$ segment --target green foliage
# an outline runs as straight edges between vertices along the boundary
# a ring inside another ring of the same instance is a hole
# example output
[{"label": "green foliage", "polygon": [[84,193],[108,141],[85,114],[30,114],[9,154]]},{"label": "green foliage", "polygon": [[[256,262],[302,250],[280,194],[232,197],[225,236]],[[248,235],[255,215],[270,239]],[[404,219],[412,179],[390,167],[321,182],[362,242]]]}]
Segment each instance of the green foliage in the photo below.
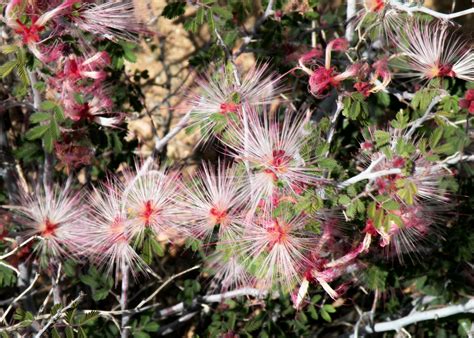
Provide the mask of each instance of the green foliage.
[{"label": "green foliage", "polygon": [[82,283],[90,287],[93,300],[97,302],[103,300],[108,296],[111,289],[113,287],[114,281],[112,277],[105,274],[101,273],[93,266],[91,266],[86,274],[82,274],[78,277]]},{"label": "green foliage", "polygon": [[[60,125],[65,119],[62,109],[58,104],[52,101],[43,101],[40,107],[41,111],[36,112],[30,116],[30,122],[35,126],[28,130],[25,135],[26,139],[31,141],[39,139],[42,139],[44,147],[50,154],[53,150],[54,142],[60,138]],[[29,145],[29,148],[26,148],[22,151],[29,152],[33,150]],[[19,153],[18,157],[25,157],[25,153]]]}]

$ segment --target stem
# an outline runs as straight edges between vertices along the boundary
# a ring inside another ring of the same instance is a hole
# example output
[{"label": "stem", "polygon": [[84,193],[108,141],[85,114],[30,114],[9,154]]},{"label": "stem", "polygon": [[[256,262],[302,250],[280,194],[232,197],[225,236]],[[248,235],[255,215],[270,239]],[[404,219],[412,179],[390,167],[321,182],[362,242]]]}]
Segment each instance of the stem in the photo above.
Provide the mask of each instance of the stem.
[{"label": "stem", "polygon": [[121,267],[122,276],[121,293],[120,303],[121,307],[122,314],[121,325],[121,338],[128,338],[128,330],[127,325],[130,319],[130,314],[126,313],[127,305],[128,292],[129,282],[129,267],[126,262],[122,262]]},{"label": "stem", "polygon": [[405,135],[404,138],[409,140],[414,133],[425,121],[429,119],[430,114],[435,105],[440,102],[440,101],[442,97],[441,96],[437,96],[432,99],[432,100],[422,117],[412,122],[411,127]]},{"label": "stem", "polygon": [[333,115],[330,121],[330,129],[328,133],[327,138],[328,149],[326,152],[325,156],[326,158],[329,154],[329,149],[335,134],[336,129],[337,121],[344,107],[343,103],[342,102],[342,96],[338,96],[336,104],[336,110]]},{"label": "stem", "polygon": [[55,315],[51,317],[47,323],[34,337],[35,338],[39,338],[43,337],[43,335],[52,324],[57,320],[62,317],[62,315],[68,311],[70,309],[78,304],[84,296],[84,293],[80,292],[78,297],[73,300],[73,301],[63,308],[58,311]]},{"label": "stem", "polygon": [[347,24],[345,33],[345,37],[349,43],[352,41],[354,33],[354,23],[352,19],[353,17],[356,13],[356,0],[347,0],[346,13],[346,20]]},{"label": "stem", "polygon": [[186,270],[176,274],[172,276],[166,281],[154,292],[147,298],[143,300],[136,306],[135,310],[139,310],[141,308],[148,302],[154,298],[159,292],[175,279],[189,272],[197,269],[200,268],[200,265],[196,265]]},{"label": "stem", "polygon": [[398,331],[406,326],[423,321],[433,320],[447,317],[455,315],[462,313],[470,313],[474,312],[474,299],[470,299],[467,303],[448,306],[437,309],[419,312],[415,312],[399,319],[375,324],[372,330],[372,327],[368,326],[365,327],[365,331],[371,333],[375,332]]},{"label": "stem", "polygon": [[[61,297],[61,289],[59,283],[59,281],[61,274],[62,263],[57,263],[57,261],[53,259],[52,264],[51,272],[52,287],[53,301],[54,305],[61,304],[62,304]],[[58,267],[56,277],[54,274],[54,270],[55,272],[54,266],[57,264]]]},{"label": "stem", "polygon": [[232,56],[232,60],[234,60],[240,55],[245,52],[246,47],[249,45],[253,38],[257,33],[261,26],[269,16],[273,14],[274,12],[273,8],[274,4],[274,0],[269,0],[266,8],[264,13],[256,22],[249,36],[244,37],[244,41],[240,47]]},{"label": "stem", "polygon": [[20,300],[31,290],[38,279],[40,275],[37,272],[33,280],[29,286],[17,297],[14,299],[5,311],[0,319],[0,322],[5,322],[5,320],[8,314],[12,308],[14,304]]},{"label": "stem", "polygon": [[474,8],[468,9],[458,12],[449,14],[443,13],[438,12],[428,8],[421,6],[411,6],[400,2],[396,0],[391,0],[390,5],[395,9],[409,13],[419,12],[424,13],[443,20],[449,20],[453,19],[470,14],[474,14]]},{"label": "stem", "polygon": [[[243,288],[219,294],[210,295],[202,297],[202,303],[219,303],[227,299],[233,298],[241,296],[250,296],[259,298],[263,298],[268,295],[268,291],[252,288]],[[168,308],[163,309],[158,312],[158,317],[166,317],[174,314],[183,312],[185,306],[183,302],[182,302]]]},{"label": "stem", "polygon": [[[43,184],[45,189],[49,189],[52,185],[53,181],[52,177],[53,175],[53,155],[45,150],[43,143],[43,145],[45,158],[44,162],[43,173]],[[39,111],[41,106],[41,94],[36,87],[36,85],[38,82],[35,71],[28,71],[28,75],[30,80],[33,97],[33,106],[35,111]]]},{"label": "stem", "polygon": [[401,169],[397,168],[383,170],[375,172],[371,172],[369,168],[355,176],[339,184],[338,187],[341,188],[341,189],[358,182],[365,180],[369,180],[383,176],[392,175],[401,173]]}]

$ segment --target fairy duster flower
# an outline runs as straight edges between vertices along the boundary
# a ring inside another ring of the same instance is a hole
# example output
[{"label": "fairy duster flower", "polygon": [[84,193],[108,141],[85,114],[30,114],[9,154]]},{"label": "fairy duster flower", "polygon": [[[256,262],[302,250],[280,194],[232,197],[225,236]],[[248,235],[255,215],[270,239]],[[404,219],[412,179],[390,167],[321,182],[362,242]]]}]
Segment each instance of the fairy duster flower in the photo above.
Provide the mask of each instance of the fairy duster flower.
[{"label": "fairy duster flower", "polygon": [[62,187],[56,186],[52,187],[46,186],[38,187],[34,193],[30,194],[23,192],[20,198],[20,204],[17,206],[12,206],[13,211],[19,215],[21,225],[25,227],[25,233],[28,237],[35,236],[42,238],[38,248],[39,253],[51,254],[55,256],[72,253],[76,244],[75,240],[75,236],[79,227],[83,225],[84,217],[86,212],[81,205],[81,199],[80,194],[73,191],[69,181]]},{"label": "fairy duster flower", "polygon": [[175,201],[180,189],[177,174],[168,173],[164,170],[158,170],[152,167],[143,172],[140,165],[136,164],[136,172],[128,172],[123,195],[123,200],[130,220],[129,224],[130,234],[135,237],[140,237],[147,228],[158,234],[171,228],[176,228],[180,217],[180,212],[176,205]]},{"label": "fairy duster flower", "polygon": [[323,179],[318,174],[317,169],[311,166],[314,160],[305,153],[304,146],[307,140],[304,128],[306,122],[303,116],[295,116],[289,113],[285,114],[281,122],[264,110],[261,117],[258,111],[249,107],[246,111],[248,115],[247,125],[231,126],[227,138],[222,140],[230,149],[231,154],[236,158],[247,163],[250,169],[249,186],[252,205],[258,204],[261,199],[270,198],[276,190],[280,188],[287,193],[300,189],[305,189],[307,185],[313,185],[323,183]]},{"label": "fairy duster flower", "polygon": [[311,236],[306,233],[304,229],[308,220],[305,216],[300,215],[289,218],[285,216],[281,217],[273,217],[268,214],[249,220],[246,226],[244,235],[234,243],[239,249],[242,257],[246,257],[242,263],[248,267],[264,287],[271,288],[277,285],[281,285],[285,290],[291,290],[301,278],[300,272],[305,264],[305,255],[308,251],[312,242]]},{"label": "fairy duster flower", "polygon": [[246,192],[242,187],[241,178],[237,175],[237,166],[230,166],[223,163],[219,162],[216,168],[204,163],[201,168],[190,182],[183,188],[183,198],[181,204],[181,208],[183,216],[183,222],[189,230],[190,234],[199,238],[209,238],[212,234],[214,230],[218,227],[218,236],[220,240],[225,236],[231,236],[242,227],[242,223],[241,211],[246,206],[248,199]]},{"label": "fairy duster flower", "polygon": [[145,264],[131,246],[132,234],[130,228],[130,222],[122,199],[123,189],[123,185],[117,180],[112,180],[101,187],[95,189],[90,193],[89,197],[91,209],[86,226],[83,231],[81,239],[81,245],[85,253],[90,255],[91,259],[99,266],[105,267],[107,272],[110,274],[115,267],[116,275],[124,264],[130,267],[132,274],[136,273],[143,270]]},{"label": "fairy duster flower", "polygon": [[258,106],[269,104],[278,97],[282,89],[280,82],[280,77],[268,72],[268,64],[261,64],[251,68],[241,79],[236,79],[233,72],[223,68],[206,77],[196,80],[199,87],[199,93],[190,98],[190,103],[193,107],[192,116],[194,123],[201,125],[202,141],[208,140],[212,134],[223,130],[226,124],[238,123],[243,105]]},{"label": "fairy duster flower", "polygon": [[403,32],[404,36],[399,36],[396,42],[404,56],[402,66],[407,72],[400,74],[405,76],[418,78],[422,80],[429,80],[440,77],[453,77],[469,81],[474,81],[474,49],[461,37],[450,31],[450,27],[447,24],[438,22],[426,24],[419,21],[414,21]]}]

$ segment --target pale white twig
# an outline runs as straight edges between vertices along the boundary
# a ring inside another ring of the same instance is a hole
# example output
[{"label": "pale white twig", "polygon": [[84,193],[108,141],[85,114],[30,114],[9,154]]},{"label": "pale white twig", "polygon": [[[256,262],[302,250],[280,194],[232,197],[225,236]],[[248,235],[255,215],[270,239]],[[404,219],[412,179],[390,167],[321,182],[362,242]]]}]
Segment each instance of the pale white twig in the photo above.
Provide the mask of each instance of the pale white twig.
[{"label": "pale white twig", "polygon": [[62,315],[70,309],[78,304],[84,296],[84,293],[80,292],[78,296],[71,302],[66,306],[58,311],[56,314],[51,317],[47,323],[34,337],[35,338],[39,338],[43,336],[43,335],[52,324],[60,318],[62,317]]},{"label": "pale white twig", "polygon": [[31,290],[38,279],[40,275],[37,272],[30,285],[17,297],[14,299],[5,311],[0,319],[0,322],[5,322],[5,320],[8,314],[12,308],[14,304],[18,302],[20,300]]},{"label": "pale white twig", "polygon": [[[23,242],[14,249],[11,251],[1,256],[0,255],[0,260],[3,260],[10,256],[14,254],[20,249],[27,244],[35,239],[39,239],[42,240],[42,238],[38,236],[33,236]],[[2,207],[8,208],[8,206],[4,206]]]},{"label": "pale white twig", "polygon": [[338,187],[342,189],[348,186],[364,180],[369,180],[384,176],[391,175],[399,174],[401,173],[401,169],[397,168],[382,170],[375,172],[371,172],[368,167],[367,169],[355,176],[339,184]]},{"label": "pale white twig", "polygon": [[420,118],[416,120],[411,123],[411,126],[407,133],[405,134],[404,138],[409,140],[414,133],[425,121],[429,119],[430,115],[431,112],[435,105],[440,102],[442,96],[437,96],[432,99],[432,100],[425,112]]},{"label": "pale white twig", "polygon": [[396,320],[379,323],[376,323],[373,327],[367,326],[365,327],[365,331],[371,333],[375,332],[398,331],[402,330],[406,326],[417,323],[423,321],[433,320],[447,317],[462,313],[474,313],[474,299],[470,299],[469,301],[463,304],[452,305],[436,309],[424,311],[416,312],[412,313],[405,317]]},{"label": "pale white twig", "polygon": [[354,26],[353,17],[356,13],[356,0],[347,0],[346,11],[346,20],[347,24],[345,33],[345,37],[347,41],[351,42],[354,34]]},{"label": "pale white twig", "polygon": [[424,13],[432,16],[442,20],[450,20],[467,15],[474,14],[474,8],[468,9],[454,13],[447,14],[438,12],[423,6],[412,6],[397,0],[391,0],[390,5],[397,10],[406,12],[410,14],[417,12]]},{"label": "pale white twig", "polygon": [[[253,288],[243,288],[235,290],[226,292],[221,294],[209,295],[202,297],[202,303],[219,303],[227,299],[233,298],[241,296],[249,296],[259,298],[263,298],[267,296],[267,291],[257,289]],[[158,314],[161,317],[166,317],[177,313],[181,313],[185,307],[183,302],[182,302],[170,307],[159,311]]]},{"label": "pale white twig", "polygon": [[121,325],[121,338],[128,338],[128,330],[127,325],[130,319],[130,315],[124,311],[127,309],[128,296],[129,276],[129,267],[126,262],[122,262],[121,269],[122,275],[121,292],[120,303],[122,312]]},{"label": "pale white twig", "polygon": [[140,309],[147,303],[151,300],[165,287],[169,284],[175,279],[189,272],[197,269],[200,268],[200,265],[196,265],[188,269],[176,274],[172,276],[159,287],[148,297],[140,302],[135,308],[135,310],[139,310]]},{"label": "pale white twig", "polygon": [[18,269],[11,265],[5,262],[0,261],[0,265],[5,267],[15,272],[17,276],[20,276],[20,271]]}]

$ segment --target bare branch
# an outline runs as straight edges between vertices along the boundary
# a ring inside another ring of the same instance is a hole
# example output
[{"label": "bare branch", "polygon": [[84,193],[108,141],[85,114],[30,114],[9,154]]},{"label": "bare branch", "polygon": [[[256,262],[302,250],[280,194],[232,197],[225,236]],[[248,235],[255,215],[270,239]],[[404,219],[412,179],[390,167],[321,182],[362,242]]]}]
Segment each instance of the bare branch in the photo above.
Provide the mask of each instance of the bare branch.
[{"label": "bare branch", "polygon": [[3,314],[1,318],[0,317],[0,322],[5,322],[5,320],[8,314],[12,308],[14,304],[18,302],[20,300],[31,290],[38,279],[40,275],[37,272],[30,285],[17,297],[14,299]]},{"label": "bare branch", "polygon": [[34,337],[35,338],[40,338],[55,321],[56,321],[63,316],[63,314],[67,312],[67,311],[75,306],[81,301],[85,294],[81,291],[78,296],[71,302],[66,306],[58,311],[55,315],[51,317],[47,323]]},{"label": "bare branch", "polygon": [[453,305],[431,310],[418,312],[418,311],[412,313],[405,317],[396,320],[379,323],[376,323],[373,327],[367,326],[365,327],[365,331],[371,333],[375,332],[398,331],[402,330],[406,326],[417,323],[423,321],[434,320],[451,316],[456,315],[462,313],[474,313],[474,299],[470,299],[469,301],[464,304]]},{"label": "bare branch", "polygon": [[200,265],[196,265],[186,270],[176,274],[172,276],[166,281],[154,292],[147,298],[141,301],[135,308],[135,310],[139,310],[140,309],[147,303],[155,297],[158,293],[175,279],[189,272],[200,268]]},{"label": "bare branch", "polygon": [[432,16],[442,20],[450,20],[467,15],[474,14],[474,8],[467,9],[459,12],[448,14],[435,11],[426,7],[420,6],[413,6],[396,0],[392,0],[390,3],[392,7],[398,10],[406,12],[410,14],[417,12],[424,13]]}]

